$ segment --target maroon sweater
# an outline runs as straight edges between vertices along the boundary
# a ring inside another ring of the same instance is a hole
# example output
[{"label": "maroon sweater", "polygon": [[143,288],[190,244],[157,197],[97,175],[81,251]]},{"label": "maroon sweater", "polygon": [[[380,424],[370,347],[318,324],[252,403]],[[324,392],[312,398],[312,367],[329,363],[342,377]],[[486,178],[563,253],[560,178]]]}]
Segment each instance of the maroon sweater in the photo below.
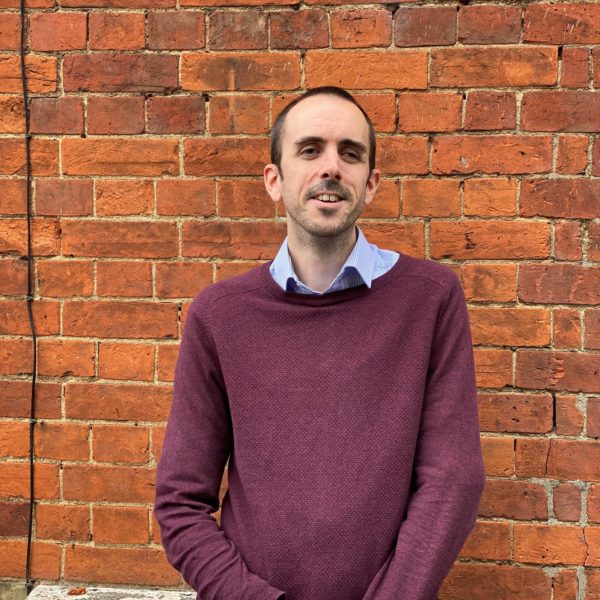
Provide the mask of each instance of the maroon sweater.
[{"label": "maroon sweater", "polygon": [[[432,262],[402,255],[394,267],[371,284],[320,296],[310,296],[284,292],[273,280],[266,264],[245,274],[210,286],[191,304],[176,368],[174,399],[157,476],[156,512],[167,557],[204,600],[433,600],[474,524],[484,480],[478,423],[472,348],[465,301],[460,282],[450,269]],[[219,486],[229,456],[228,491],[223,501],[220,528],[211,514],[219,508]]]}]

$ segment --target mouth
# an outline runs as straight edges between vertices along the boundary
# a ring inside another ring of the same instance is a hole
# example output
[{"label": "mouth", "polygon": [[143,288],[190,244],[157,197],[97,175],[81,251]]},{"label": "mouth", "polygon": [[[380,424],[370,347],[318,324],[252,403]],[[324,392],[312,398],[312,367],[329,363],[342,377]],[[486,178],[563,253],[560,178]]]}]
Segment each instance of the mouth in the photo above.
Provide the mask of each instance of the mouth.
[{"label": "mouth", "polygon": [[342,201],[341,197],[335,194],[329,193],[323,193],[312,197],[311,199],[330,204],[330,203],[334,203]]}]

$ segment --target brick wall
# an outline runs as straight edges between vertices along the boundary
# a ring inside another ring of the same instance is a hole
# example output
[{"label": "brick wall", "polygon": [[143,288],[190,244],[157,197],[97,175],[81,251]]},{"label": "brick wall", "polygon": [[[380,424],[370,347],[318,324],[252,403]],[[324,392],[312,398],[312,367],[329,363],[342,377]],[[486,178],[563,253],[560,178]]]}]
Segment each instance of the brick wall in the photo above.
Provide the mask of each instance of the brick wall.
[{"label": "brick wall", "polygon": [[[170,403],[173,368],[187,307],[201,288],[272,258],[285,233],[284,219],[264,193],[260,175],[268,156],[268,128],[285,102],[306,87],[332,83],[352,89],[372,116],[380,135],[381,190],[361,223],[370,240],[383,247],[446,263],[461,276],[469,303],[478,374],[482,436],[488,480],[477,525],[445,585],[442,599],[598,600],[600,596],[600,76],[600,3],[363,3],[359,0],[235,0],[27,0],[33,167],[35,317],[39,338],[35,536],[32,575],[39,580],[177,586],[181,581],[162,556],[158,527],[151,515],[154,473]],[[26,314],[26,239],[23,120],[19,76],[18,0],[4,0],[0,22],[0,576],[8,581],[24,578],[28,484],[28,405],[32,353]]]}]

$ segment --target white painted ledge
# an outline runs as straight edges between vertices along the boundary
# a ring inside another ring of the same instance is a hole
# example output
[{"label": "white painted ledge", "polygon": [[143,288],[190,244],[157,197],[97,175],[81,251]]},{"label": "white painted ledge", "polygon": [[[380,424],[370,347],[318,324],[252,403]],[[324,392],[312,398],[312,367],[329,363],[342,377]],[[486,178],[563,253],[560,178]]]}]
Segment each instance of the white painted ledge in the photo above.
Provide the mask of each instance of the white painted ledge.
[{"label": "white painted ledge", "polygon": [[[42,584],[34,588],[33,592],[26,598],[29,600],[195,600],[196,596],[195,592],[185,591],[172,591],[156,589],[122,589],[102,587],[94,587],[82,585],[59,586]],[[74,592],[77,588],[86,590],[86,593],[74,595],[68,593],[73,589]]]}]

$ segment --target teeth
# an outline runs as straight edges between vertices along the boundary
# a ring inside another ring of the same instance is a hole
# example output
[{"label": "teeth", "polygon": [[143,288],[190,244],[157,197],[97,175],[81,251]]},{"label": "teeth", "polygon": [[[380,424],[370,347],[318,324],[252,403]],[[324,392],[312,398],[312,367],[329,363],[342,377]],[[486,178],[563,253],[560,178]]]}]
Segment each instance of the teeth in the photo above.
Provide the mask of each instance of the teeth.
[{"label": "teeth", "polygon": [[321,194],[317,196],[316,195],[316,199],[327,202],[334,202],[338,201],[339,198],[337,196],[329,194]]}]

